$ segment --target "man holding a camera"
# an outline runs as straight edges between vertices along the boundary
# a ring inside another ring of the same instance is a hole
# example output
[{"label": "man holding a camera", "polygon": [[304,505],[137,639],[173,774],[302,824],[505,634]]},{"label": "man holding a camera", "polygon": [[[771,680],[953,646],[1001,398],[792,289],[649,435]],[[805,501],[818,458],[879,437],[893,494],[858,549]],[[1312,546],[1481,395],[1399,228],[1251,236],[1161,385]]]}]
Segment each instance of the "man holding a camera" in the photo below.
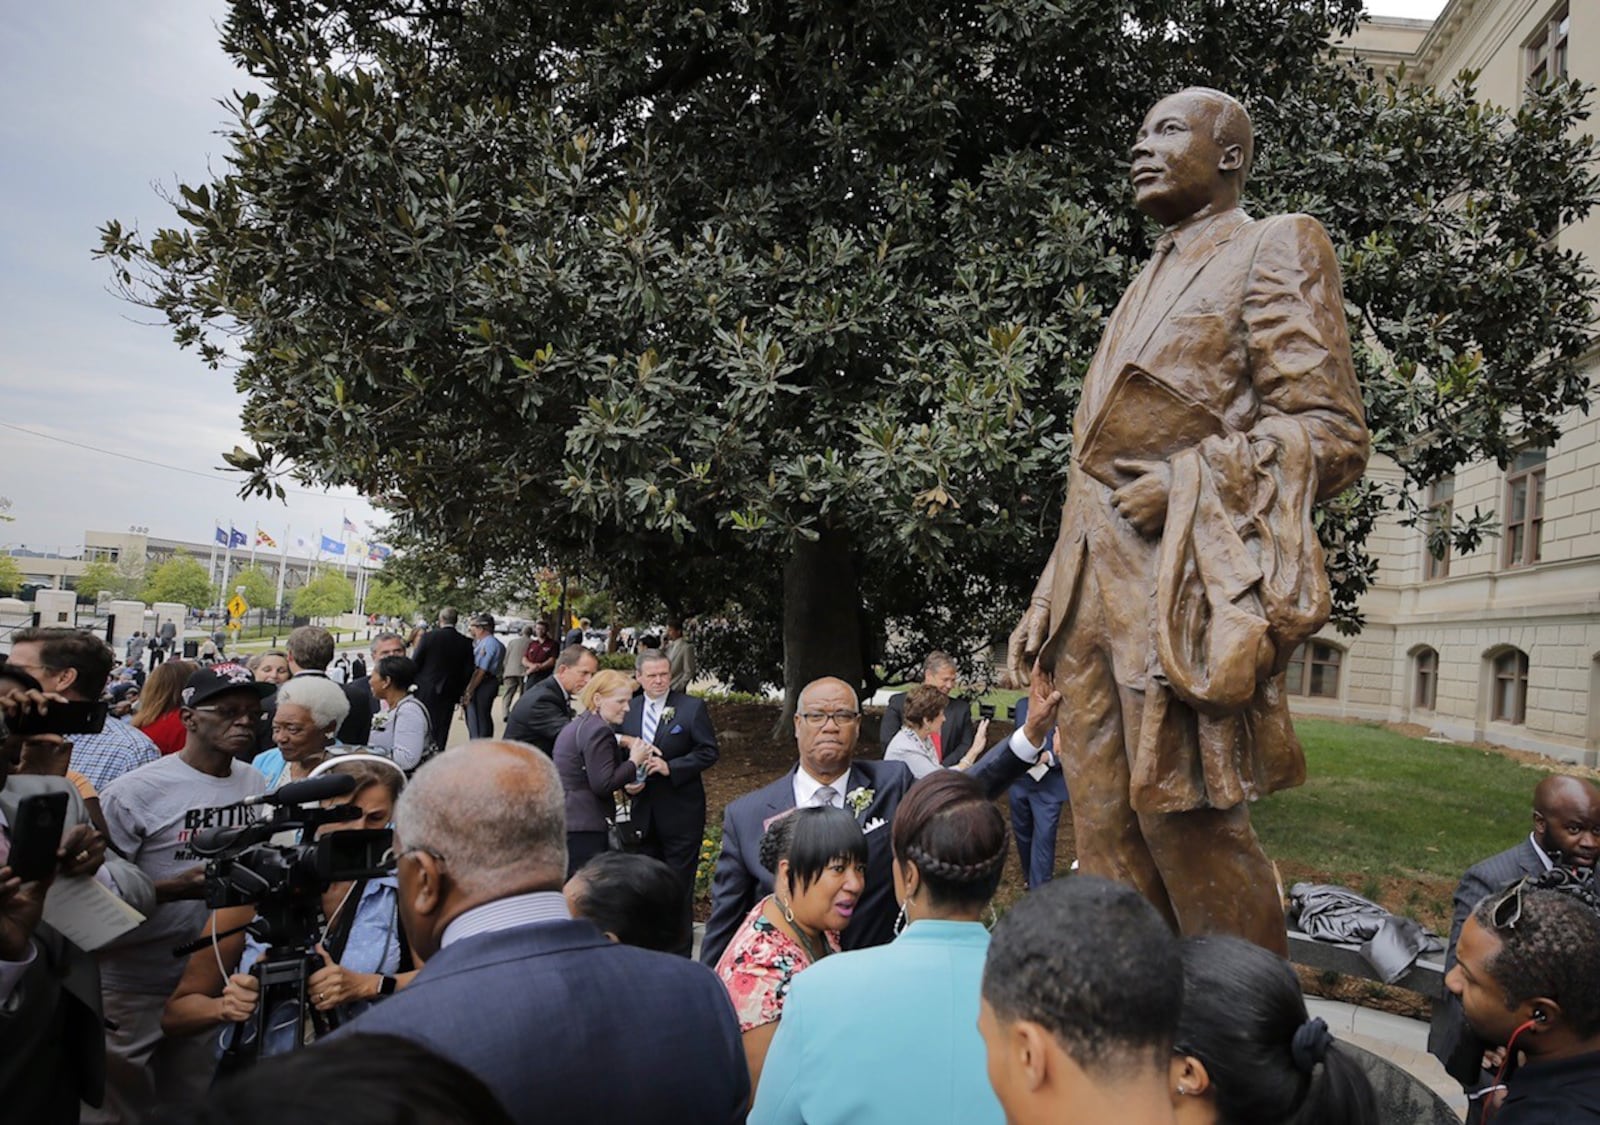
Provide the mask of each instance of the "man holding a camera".
[{"label": "man holding a camera", "polygon": [[66,744],[76,717],[61,696],[42,692],[37,681],[15,666],[0,666],[0,1104],[19,1121],[75,1121],[81,1100],[98,1104],[103,1094],[104,1041],[101,1027],[100,982],[94,960],[43,920],[45,895],[58,878],[97,877],[141,911],[152,908],[153,890],[140,873],[119,859],[114,879],[103,867],[108,858],[104,838],[92,825],[87,809],[71,783],[55,776],[18,776],[24,753],[49,753]]},{"label": "man holding a camera", "polygon": [[205,920],[203,859],[190,847],[191,836],[202,829],[250,823],[255,811],[238,803],[268,789],[261,772],[237,760],[253,749],[265,698],[275,691],[274,685],[257,681],[240,665],[220,664],[194,672],[183,690],[181,716],[188,736],[184,749],[125,775],[106,787],[100,796],[113,847],[137,864],[153,881],[160,904],[145,922],[99,955],[106,1018],[117,1026],[107,1034],[107,1095],[104,1116],[85,1116],[85,1121],[110,1122],[138,1119],[155,1100],[179,1099],[202,1091],[211,1074],[209,1042],[164,1039],[159,1026],[164,1003],[181,976],[184,963],[172,950],[198,936]]},{"label": "man holding a camera", "polygon": [[[115,659],[111,647],[91,633],[72,628],[31,628],[15,632],[7,665],[30,676],[46,692],[57,694],[74,703],[97,703],[105,692]],[[142,732],[123,722],[108,722],[95,732],[75,736],[72,768],[87,778],[97,791],[129,771],[156,760],[160,755],[154,743]]]}]

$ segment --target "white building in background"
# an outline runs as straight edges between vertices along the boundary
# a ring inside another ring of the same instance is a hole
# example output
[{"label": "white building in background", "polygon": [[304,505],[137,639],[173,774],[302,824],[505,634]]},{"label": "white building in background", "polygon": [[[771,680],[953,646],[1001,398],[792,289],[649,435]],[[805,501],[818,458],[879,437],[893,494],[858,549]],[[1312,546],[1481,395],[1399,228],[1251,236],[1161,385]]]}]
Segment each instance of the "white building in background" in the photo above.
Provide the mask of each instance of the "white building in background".
[{"label": "white building in background", "polygon": [[[1506,472],[1491,463],[1468,466],[1433,487],[1427,503],[1496,513],[1501,533],[1470,554],[1432,560],[1425,547],[1425,530],[1401,527],[1394,519],[1379,525],[1370,545],[1379,562],[1377,583],[1361,604],[1368,624],[1358,638],[1343,638],[1329,629],[1299,652],[1287,678],[1299,712],[1418,723],[1451,738],[1492,742],[1593,765],[1600,764],[1600,409],[1570,415],[1553,447],[1524,449]],[[1373,19],[1346,45],[1380,73],[1395,73],[1403,63],[1406,81],[1444,84],[1465,68],[1477,70],[1479,97],[1500,105],[1515,105],[1531,83],[1563,74],[1600,85],[1600,0],[1451,0],[1436,20]],[[1578,250],[1600,269],[1600,217],[1558,233],[1561,245]],[[1370,471],[1398,479],[1399,470],[1378,460]],[[1586,357],[1592,385],[1600,363],[1599,350]]]},{"label": "white building in background", "polygon": [[[220,583],[225,565],[233,576],[252,563],[249,548],[234,548],[230,559],[222,548],[209,543],[176,540],[149,535],[147,528],[137,528],[126,531],[85,530],[81,552],[62,548],[49,551],[29,551],[24,548],[7,552],[19,567],[25,582],[51,588],[76,588],[76,582],[90,561],[101,560],[142,575],[182,552],[211,569],[211,581]],[[264,572],[270,582],[277,583],[280,566],[284,571],[285,602],[307,581],[316,567],[338,568],[339,562],[326,555],[320,560],[283,552],[281,543],[275,547],[259,546],[253,564]]]}]

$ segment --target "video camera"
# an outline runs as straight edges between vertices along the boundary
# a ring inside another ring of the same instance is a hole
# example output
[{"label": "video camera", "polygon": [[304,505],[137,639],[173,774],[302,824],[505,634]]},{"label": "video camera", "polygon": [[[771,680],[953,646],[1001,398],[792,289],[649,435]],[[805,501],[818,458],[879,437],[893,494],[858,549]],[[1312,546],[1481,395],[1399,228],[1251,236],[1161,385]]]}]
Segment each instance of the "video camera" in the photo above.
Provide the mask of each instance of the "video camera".
[{"label": "video camera", "polygon": [[[316,835],[321,826],[360,818],[361,810],[351,804],[325,808],[316,803],[352,792],[356,783],[352,777],[334,774],[282,786],[278,791],[239,802],[242,806],[265,804],[276,806],[272,816],[247,825],[207,828],[195,832],[190,842],[192,850],[206,859],[206,904],[213,909],[254,904],[264,924],[262,936],[270,945],[305,946],[315,942],[321,894],[333,883],[382,876],[391,868],[392,832],[388,829],[356,829]],[[271,843],[279,834],[299,830],[301,843]]]},{"label": "video camera", "polygon": [[[259,982],[260,997],[252,1015],[240,1023],[224,1055],[225,1066],[246,1065],[274,1048],[268,1039],[266,1022],[288,1011],[293,1029],[289,1050],[303,1045],[300,1030],[308,1017],[318,1037],[337,1026],[337,1013],[316,1011],[308,1003],[308,980],[324,963],[317,946],[323,935],[322,895],[333,883],[382,876],[392,868],[392,833],[389,829],[340,831],[318,836],[318,830],[325,825],[358,819],[362,810],[351,804],[322,809],[319,802],[355,791],[354,777],[331,774],[281,786],[275,793],[258,796],[209,812],[230,813],[264,804],[276,807],[271,817],[248,824],[201,828],[190,837],[190,849],[206,859],[205,887],[207,904],[213,908],[254,905],[256,915],[245,927],[269,947],[249,971]],[[215,939],[203,938],[174,952],[185,955]],[[298,831],[298,843],[273,843],[280,834]]]}]

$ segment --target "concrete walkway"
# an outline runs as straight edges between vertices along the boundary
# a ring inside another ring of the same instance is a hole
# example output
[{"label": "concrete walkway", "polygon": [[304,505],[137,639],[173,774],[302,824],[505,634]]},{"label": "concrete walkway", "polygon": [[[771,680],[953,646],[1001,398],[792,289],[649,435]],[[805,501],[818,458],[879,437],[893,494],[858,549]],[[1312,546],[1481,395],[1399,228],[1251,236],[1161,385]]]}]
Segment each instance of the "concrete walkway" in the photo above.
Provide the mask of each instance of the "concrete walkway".
[{"label": "concrete walkway", "polygon": [[1438,1060],[1427,1052],[1428,1023],[1345,1003],[1307,996],[1306,1003],[1310,1015],[1324,1019],[1337,1039],[1344,1040],[1389,1060],[1429,1087],[1464,1118],[1467,1107],[1467,1100],[1458,1082],[1447,1074]]}]

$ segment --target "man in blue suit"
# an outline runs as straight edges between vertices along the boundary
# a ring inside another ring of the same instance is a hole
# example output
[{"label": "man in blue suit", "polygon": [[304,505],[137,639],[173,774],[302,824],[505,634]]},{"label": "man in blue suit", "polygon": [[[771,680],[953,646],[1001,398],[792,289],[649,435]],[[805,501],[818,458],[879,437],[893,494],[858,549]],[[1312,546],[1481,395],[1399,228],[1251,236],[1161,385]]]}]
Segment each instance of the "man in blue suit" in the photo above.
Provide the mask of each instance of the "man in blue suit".
[{"label": "man in blue suit", "polygon": [[402,796],[395,812],[400,914],[413,950],[426,967],[409,983],[337,1033],[393,1034],[416,1041],[478,1075],[520,1125],[548,1122],[578,1125],[633,1121],[676,1123],[741,1121],[751,1090],[737,1021],[722,983],[702,966],[678,957],[613,943],[590,922],[571,918],[561,891],[566,865],[563,789],[551,759],[526,746],[481,740],[451,751],[425,767]]},{"label": "man in blue suit", "polygon": [[[763,788],[732,801],[724,812],[722,847],[713,876],[711,913],[702,944],[701,961],[714,967],[745,916],[772,888],[773,874],[759,863],[760,840],[768,824],[783,812],[798,807],[826,804],[852,811],[863,826],[868,845],[867,883],[841,943],[846,950],[881,945],[892,939],[897,906],[893,892],[888,825],[914,776],[903,763],[854,759],[862,719],[856,690],[840,679],[824,678],[807,685],[800,694],[794,722],[799,758],[795,769]],[[1060,697],[1041,672],[1032,682],[1030,719],[1008,742],[989,751],[970,771],[993,799],[1034,764],[1054,723]]]},{"label": "man in blue suit", "polygon": [[639,737],[657,747],[660,756],[652,759],[644,790],[632,798],[632,822],[640,834],[640,851],[667,863],[682,884],[683,945],[676,951],[687,957],[692,954],[692,901],[706,819],[706,796],[700,774],[718,761],[719,751],[708,711],[699,699],[670,689],[672,671],[669,659],[658,649],[645,649],[638,654],[635,667],[641,692],[632,699],[620,733]]},{"label": "man in blue suit", "polygon": [[[1062,807],[1068,802],[1068,793],[1060,762],[1055,753],[1055,732],[1053,728],[1045,739],[1039,763],[1012,784],[1009,796],[1012,829],[1027,889],[1031,890],[1053,879],[1057,833]],[[1024,696],[1015,706],[1014,722],[1018,728],[1026,724],[1030,700]]]}]

